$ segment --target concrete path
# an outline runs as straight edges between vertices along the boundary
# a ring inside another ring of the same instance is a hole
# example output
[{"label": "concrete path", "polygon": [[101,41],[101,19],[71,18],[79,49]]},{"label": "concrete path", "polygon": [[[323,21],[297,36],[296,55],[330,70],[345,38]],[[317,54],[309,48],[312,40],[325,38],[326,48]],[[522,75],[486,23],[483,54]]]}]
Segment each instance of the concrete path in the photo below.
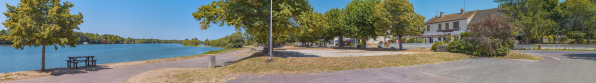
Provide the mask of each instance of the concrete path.
[{"label": "concrete path", "polygon": [[395,67],[368,69],[338,71],[334,72],[326,72],[313,75],[278,75],[256,76],[239,76],[238,79],[226,81],[232,83],[251,82],[249,83],[592,83],[596,82],[596,52],[562,51],[517,51],[543,56],[545,59],[537,61],[525,60],[519,60],[492,58],[474,58],[436,64],[419,65],[402,67]]},{"label": "concrete path", "polygon": [[[124,67],[110,69],[106,69],[97,71],[91,71],[86,73],[68,74],[63,75],[59,76],[51,76],[33,79],[11,81],[11,83],[122,83],[130,77],[140,73],[156,69],[165,68],[204,68],[208,67],[208,59],[205,57],[199,57],[195,58],[180,60],[163,62],[140,65]],[[238,60],[248,56],[242,56],[232,55],[235,53],[244,53],[250,50],[243,50],[237,52],[227,53],[216,56],[216,66],[223,66],[225,62]],[[256,49],[262,49],[261,47]]]}]

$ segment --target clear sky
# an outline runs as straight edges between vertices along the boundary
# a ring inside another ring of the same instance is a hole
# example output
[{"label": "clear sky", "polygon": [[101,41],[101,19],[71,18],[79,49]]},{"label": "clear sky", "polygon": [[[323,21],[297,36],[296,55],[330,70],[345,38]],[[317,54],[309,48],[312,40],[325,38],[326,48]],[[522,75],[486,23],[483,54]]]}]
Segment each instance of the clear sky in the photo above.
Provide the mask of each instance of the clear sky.
[{"label": "clear sky", "polygon": [[[200,23],[193,18],[192,13],[197,11],[198,7],[211,3],[214,0],[67,0],[75,5],[70,12],[74,14],[81,12],[84,16],[84,23],[79,26],[81,32],[86,32],[104,34],[111,34],[118,35],[123,37],[140,38],[171,39],[189,39],[195,37],[202,40],[207,38],[212,39],[216,39],[230,34],[236,31],[232,26],[225,26],[221,27],[217,26],[213,26],[207,30],[200,31]],[[426,17],[427,20],[435,16],[437,11],[447,14],[451,14],[460,12],[461,8],[464,8],[464,0],[408,0],[415,5],[414,6],[416,12]],[[333,8],[344,8],[351,0],[309,0],[310,3],[314,10],[321,13]],[[498,7],[498,3],[494,3],[493,0],[467,0],[465,4],[466,11],[480,10],[494,8]],[[0,3],[5,3],[15,6],[19,3],[19,0],[0,0]],[[6,12],[7,8],[4,4],[0,8],[0,12]],[[0,18],[0,22],[4,22],[6,18],[3,14]],[[0,28],[5,29],[3,25]]]}]

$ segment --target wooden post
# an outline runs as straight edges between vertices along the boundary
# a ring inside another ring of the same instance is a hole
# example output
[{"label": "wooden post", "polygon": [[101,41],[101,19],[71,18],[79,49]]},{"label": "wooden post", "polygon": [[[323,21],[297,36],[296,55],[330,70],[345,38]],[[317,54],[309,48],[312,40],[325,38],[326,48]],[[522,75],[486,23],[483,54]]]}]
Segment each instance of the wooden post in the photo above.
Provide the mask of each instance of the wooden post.
[{"label": "wooden post", "polygon": [[209,67],[210,68],[215,68],[215,56],[208,56],[209,62],[208,61]]}]

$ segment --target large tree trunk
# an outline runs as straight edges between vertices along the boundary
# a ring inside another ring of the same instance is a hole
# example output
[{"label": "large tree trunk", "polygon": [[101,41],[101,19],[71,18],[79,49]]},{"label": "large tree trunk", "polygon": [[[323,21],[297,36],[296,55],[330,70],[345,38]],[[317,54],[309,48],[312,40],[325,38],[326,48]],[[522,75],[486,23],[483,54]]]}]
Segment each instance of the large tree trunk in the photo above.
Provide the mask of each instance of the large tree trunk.
[{"label": "large tree trunk", "polygon": [[45,49],[46,45],[44,42],[42,45],[42,65],[41,63],[42,67],[41,65],[41,71],[45,71]]},{"label": "large tree trunk", "polygon": [[399,45],[399,49],[402,50],[403,50],[403,46],[402,45],[403,41],[402,40],[402,36],[398,36],[399,40],[398,38],[399,42],[398,41]]},{"label": "large tree trunk", "polygon": [[367,38],[365,37],[366,38],[362,38],[361,41],[361,48],[366,49],[367,43],[366,42]]},{"label": "large tree trunk", "polygon": [[338,39],[339,45],[339,47],[343,47],[343,36],[341,35],[340,34]]}]

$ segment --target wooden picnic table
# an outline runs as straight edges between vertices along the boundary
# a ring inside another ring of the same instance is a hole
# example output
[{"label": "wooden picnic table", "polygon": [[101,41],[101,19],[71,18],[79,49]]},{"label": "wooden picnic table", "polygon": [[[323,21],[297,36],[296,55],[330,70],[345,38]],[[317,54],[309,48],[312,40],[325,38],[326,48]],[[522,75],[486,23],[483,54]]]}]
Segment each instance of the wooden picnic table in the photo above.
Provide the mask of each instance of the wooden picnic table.
[{"label": "wooden picnic table", "polygon": [[[71,68],[69,67],[74,66],[76,68],[78,68],[77,65],[79,61],[81,61],[85,62],[85,66],[96,66],[96,60],[94,60],[94,57],[96,56],[72,56],[67,58],[69,58],[69,60],[67,60],[67,65],[68,63],[67,67]],[[76,60],[79,58],[86,58],[86,60]],[[93,64],[90,64],[91,63]]]}]

